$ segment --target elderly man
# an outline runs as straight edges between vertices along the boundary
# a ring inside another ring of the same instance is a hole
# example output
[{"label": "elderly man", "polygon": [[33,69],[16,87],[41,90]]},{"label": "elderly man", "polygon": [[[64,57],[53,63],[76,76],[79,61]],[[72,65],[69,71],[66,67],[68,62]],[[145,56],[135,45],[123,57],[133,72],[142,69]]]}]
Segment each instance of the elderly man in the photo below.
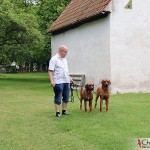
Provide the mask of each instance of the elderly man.
[{"label": "elderly man", "polygon": [[59,48],[58,53],[54,56],[51,59],[49,63],[49,71],[48,71],[50,79],[50,83],[54,90],[55,95],[54,100],[56,115],[56,117],[60,118],[61,117],[60,113],[60,109],[61,99],[62,101],[62,115],[66,115],[70,114],[66,111],[67,107],[67,104],[69,100],[70,86],[70,82],[73,82],[70,78],[69,76],[68,69],[67,61],[65,56],[67,55],[68,49],[65,45],[61,45]]}]

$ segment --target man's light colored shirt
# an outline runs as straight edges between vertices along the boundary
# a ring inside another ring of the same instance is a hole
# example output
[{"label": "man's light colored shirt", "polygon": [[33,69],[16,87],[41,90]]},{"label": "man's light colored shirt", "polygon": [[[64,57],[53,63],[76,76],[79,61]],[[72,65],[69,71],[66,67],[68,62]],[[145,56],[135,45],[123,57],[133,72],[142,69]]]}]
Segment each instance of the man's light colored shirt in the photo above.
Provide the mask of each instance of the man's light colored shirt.
[{"label": "man's light colored shirt", "polygon": [[70,79],[68,71],[68,66],[66,58],[61,58],[58,54],[58,52],[56,55],[52,57],[49,63],[49,70],[53,71],[53,80],[55,84],[68,83],[70,82]]}]

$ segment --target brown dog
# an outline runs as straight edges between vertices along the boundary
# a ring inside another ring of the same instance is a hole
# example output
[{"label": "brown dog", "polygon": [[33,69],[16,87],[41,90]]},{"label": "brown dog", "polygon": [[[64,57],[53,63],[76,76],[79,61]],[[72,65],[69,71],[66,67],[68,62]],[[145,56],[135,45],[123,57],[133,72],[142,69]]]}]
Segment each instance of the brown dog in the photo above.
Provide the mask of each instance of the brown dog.
[{"label": "brown dog", "polygon": [[86,84],[84,88],[81,89],[80,94],[80,110],[82,110],[82,103],[83,99],[84,101],[85,112],[87,112],[87,102],[89,102],[90,113],[92,110],[92,104],[93,96],[94,84],[90,82]]},{"label": "brown dog", "polygon": [[100,96],[100,112],[102,112],[102,108],[103,100],[105,100],[106,104],[106,113],[108,110],[108,106],[110,94],[109,89],[109,85],[111,84],[110,80],[109,80],[105,79],[107,80],[102,80],[101,85],[102,83],[102,86],[97,88],[96,94],[95,105],[95,109],[97,105],[97,101]]}]

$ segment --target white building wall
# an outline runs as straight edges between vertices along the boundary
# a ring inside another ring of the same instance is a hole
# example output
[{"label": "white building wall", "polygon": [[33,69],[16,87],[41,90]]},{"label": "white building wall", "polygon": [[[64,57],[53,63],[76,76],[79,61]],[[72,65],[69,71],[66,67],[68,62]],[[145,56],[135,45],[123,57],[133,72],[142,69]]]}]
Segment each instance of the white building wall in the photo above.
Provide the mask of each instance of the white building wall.
[{"label": "white building wall", "polygon": [[69,66],[70,73],[76,74],[78,73],[86,75],[87,79],[86,81],[92,81],[97,85],[101,79],[106,78],[110,78],[112,83],[111,88],[112,93],[145,92],[150,92],[150,27],[150,13],[149,8],[150,4],[150,0],[132,0],[132,9],[125,9],[125,5],[127,4],[129,0],[114,0],[111,2],[110,9],[111,13],[109,18],[102,19],[89,23],[82,25],[74,29],[70,30],[58,35],[52,36],[52,55],[56,54],[59,45],[64,44],[68,46],[69,50],[67,58]]},{"label": "white building wall", "polygon": [[129,0],[113,0],[111,6],[110,32],[110,45],[111,65],[111,69],[112,91],[114,93],[119,92],[123,93],[128,92],[150,92],[150,13],[149,8],[150,4],[150,0],[132,0],[132,9],[124,9],[125,5],[127,4]]},{"label": "white building wall", "polygon": [[95,85],[98,85],[100,80],[104,78],[108,78],[110,79],[110,43],[110,26],[109,17],[102,19],[89,23],[87,23],[76,28],[54,36],[52,36],[52,56],[56,53],[59,46],[59,45],[64,44],[68,46],[69,50],[67,57],[70,73],[77,74],[85,74],[86,76],[86,82],[90,81],[95,83]]}]

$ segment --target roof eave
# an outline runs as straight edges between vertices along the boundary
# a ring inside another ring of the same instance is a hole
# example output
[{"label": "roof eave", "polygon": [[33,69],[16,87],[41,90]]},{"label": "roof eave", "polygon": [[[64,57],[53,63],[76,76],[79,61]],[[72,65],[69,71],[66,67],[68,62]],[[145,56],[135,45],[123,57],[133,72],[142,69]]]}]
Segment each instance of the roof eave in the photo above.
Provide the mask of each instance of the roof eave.
[{"label": "roof eave", "polygon": [[73,23],[58,29],[54,30],[47,31],[53,35],[56,35],[64,32],[68,30],[73,29],[83,24],[88,23],[94,21],[98,19],[106,18],[110,13],[110,11],[104,11],[98,14],[96,14],[92,16],[76,22],[73,22]]}]

